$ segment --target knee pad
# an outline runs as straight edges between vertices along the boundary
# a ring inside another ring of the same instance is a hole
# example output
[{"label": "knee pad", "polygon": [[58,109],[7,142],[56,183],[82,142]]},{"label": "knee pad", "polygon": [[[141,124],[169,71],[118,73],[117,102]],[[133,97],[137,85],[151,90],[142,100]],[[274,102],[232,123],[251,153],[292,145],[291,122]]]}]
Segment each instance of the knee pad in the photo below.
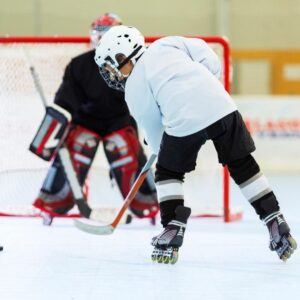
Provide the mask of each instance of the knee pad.
[{"label": "knee pad", "polygon": [[[39,195],[33,205],[43,210],[47,210],[49,212],[64,214],[74,206],[74,199],[61,162],[58,156],[57,156],[49,170]],[[70,153],[72,162],[80,183],[83,188],[83,191],[86,197],[87,188],[85,185],[85,180],[94,158],[100,139],[99,135],[78,125],[73,125],[65,141],[65,145]]]},{"label": "knee pad", "polygon": [[227,166],[231,176],[234,180],[236,184],[240,185],[241,184],[260,172],[260,170],[259,166],[251,154],[250,154],[245,157],[241,159],[230,162]]},{"label": "knee pad", "polygon": [[158,198],[158,201],[162,207],[162,202],[167,202],[173,200],[182,200],[182,202],[184,198],[183,185],[184,173],[180,173],[168,170],[161,166],[162,165],[157,164],[156,168],[157,167],[155,176],[155,180]]},{"label": "knee pad", "polygon": [[[136,130],[132,126],[128,126],[104,137],[103,141],[105,154],[109,163],[111,172],[117,183],[123,198],[125,198],[129,192],[131,187],[145,163],[146,159],[145,155],[138,139]],[[130,208],[134,214],[140,217],[154,217],[158,211],[158,207],[156,194],[153,177],[150,172],[131,204]]]}]

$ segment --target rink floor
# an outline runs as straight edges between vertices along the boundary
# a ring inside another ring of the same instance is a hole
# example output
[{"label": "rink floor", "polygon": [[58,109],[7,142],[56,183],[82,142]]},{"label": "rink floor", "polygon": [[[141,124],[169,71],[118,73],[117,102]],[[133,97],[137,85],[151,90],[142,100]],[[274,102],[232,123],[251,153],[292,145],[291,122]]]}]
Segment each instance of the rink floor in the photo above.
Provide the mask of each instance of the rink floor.
[{"label": "rink floor", "polygon": [[[149,244],[151,237],[160,231],[160,226],[149,226],[147,221],[134,220],[133,224],[121,227],[111,236],[95,236],[78,231],[72,224],[72,220],[63,219],[55,220],[52,227],[43,227],[40,219],[0,218],[0,241],[4,246],[4,251],[0,255],[0,300],[18,299],[43,300],[53,299],[57,300],[122,299],[177,299],[201,299],[205,300],[260,299],[300,299],[300,250],[286,263],[280,262],[275,253],[269,252],[267,230],[257,219],[254,213],[244,201],[240,201],[240,205],[244,206],[244,220],[235,223],[225,224],[219,220],[205,219],[192,219],[188,227],[184,245],[180,251],[179,262],[175,265],[162,265],[151,263],[150,256],[152,248]],[[272,176],[270,180],[281,202],[281,207],[292,229],[293,236],[300,242],[300,205],[299,197],[300,177],[292,176]]]}]

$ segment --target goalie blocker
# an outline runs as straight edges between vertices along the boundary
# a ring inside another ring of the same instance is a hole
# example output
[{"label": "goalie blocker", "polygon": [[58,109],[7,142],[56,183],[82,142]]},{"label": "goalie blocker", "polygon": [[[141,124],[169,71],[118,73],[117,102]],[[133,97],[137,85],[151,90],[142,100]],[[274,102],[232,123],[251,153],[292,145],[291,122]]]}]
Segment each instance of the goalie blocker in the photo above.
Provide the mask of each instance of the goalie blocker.
[{"label": "goalie blocker", "polygon": [[[145,155],[139,142],[136,130],[131,125],[104,136],[98,134],[79,125],[73,124],[67,125],[67,120],[62,114],[53,108],[47,108],[46,115],[30,147],[31,151],[40,157],[46,160],[54,159],[46,177],[40,192],[33,204],[36,207],[50,214],[66,214],[74,205],[74,201],[71,189],[64,172],[63,167],[59,158],[56,154],[59,146],[63,143],[69,152],[81,186],[86,197],[86,179],[94,158],[100,141],[103,141],[104,145],[105,154],[109,163],[111,175],[115,178],[122,195],[125,198],[128,193],[133,182],[146,161]],[[152,174],[150,173],[137,194],[130,207],[131,211],[138,217],[147,217],[152,218],[157,214],[158,210],[156,191]]]},{"label": "goalie blocker", "polygon": [[63,114],[57,110],[51,107],[46,107],[46,113],[44,118],[38,130],[38,131],[29,147],[30,151],[32,152],[41,158],[47,161],[52,160],[59,147],[63,141],[63,139],[66,135],[67,129],[69,123],[67,118]]}]

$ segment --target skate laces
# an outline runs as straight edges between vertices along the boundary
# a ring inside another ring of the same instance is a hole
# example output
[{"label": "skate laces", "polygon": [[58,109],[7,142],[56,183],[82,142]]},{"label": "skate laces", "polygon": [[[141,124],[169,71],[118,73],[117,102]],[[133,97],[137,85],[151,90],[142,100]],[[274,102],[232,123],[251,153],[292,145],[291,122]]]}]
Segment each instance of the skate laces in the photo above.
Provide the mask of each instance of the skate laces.
[{"label": "skate laces", "polygon": [[[170,221],[165,229],[162,233],[157,236],[153,238],[151,244],[154,246],[168,244],[176,235],[181,236],[183,237],[184,233],[184,229],[186,228],[186,224],[182,222],[175,220],[171,220],[173,221]],[[173,227],[173,228],[170,226],[175,226],[176,228]]]}]

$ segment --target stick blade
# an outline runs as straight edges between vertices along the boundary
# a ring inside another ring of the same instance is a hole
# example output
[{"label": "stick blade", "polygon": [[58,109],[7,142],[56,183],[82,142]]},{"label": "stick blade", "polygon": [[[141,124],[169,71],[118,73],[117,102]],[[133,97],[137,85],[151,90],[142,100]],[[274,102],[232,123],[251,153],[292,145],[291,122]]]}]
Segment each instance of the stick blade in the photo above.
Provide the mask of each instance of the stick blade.
[{"label": "stick blade", "polygon": [[110,224],[106,225],[95,224],[89,223],[84,222],[80,220],[74,219],[74,223],[75,227],[82,231],[92,234],[97,235],[109,235],[113,233],[115,228],[111,225]]}]

